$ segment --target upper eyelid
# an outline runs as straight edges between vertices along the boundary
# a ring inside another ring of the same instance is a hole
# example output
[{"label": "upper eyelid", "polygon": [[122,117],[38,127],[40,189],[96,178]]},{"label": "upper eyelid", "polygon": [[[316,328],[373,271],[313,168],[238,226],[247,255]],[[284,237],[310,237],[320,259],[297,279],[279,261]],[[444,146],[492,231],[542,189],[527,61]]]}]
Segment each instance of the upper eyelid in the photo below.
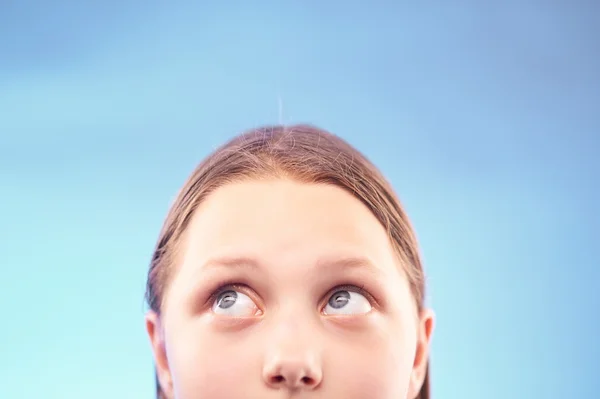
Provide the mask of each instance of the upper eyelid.
[{"label": "upper eyelid", "polygon": [[252,290],[248,285],[240,283],[230,283],[228,284],[224,284],[220,286],[220,287],[213,291],[209,298],[209,302],[212,303],[223,293],[229,291],[235,291],[240,292],[246,294],[246,290]]},{"label": "upper eyelid", "polygon": [[[354,284],[339,284],[328,290],[326,296],[331,295],[338,291],[343,290],[355,291],[362,294],[370,295],[365,289],[365,284],[359,286]],[[222,293],[231,290],[237,290],[239,289],[244,290],[248,289],[252,290],[247,284],[237,283],[230,283],[224,284],[212,292],[211,297],[216,297]]]},{"label": "upper eyelid", "polygon": [[372,296],[364,289],[364,285],[360,286],[359,286],[352,284],[340,284],[342,285],[338,285],[333,288],[329,290],[325,296],[325,298],[328,298],[336,292],[345,290],[358,293],[370,298]]},{"label": "upper eyelid", "polygon": [[353,284],[343,284],[339,285],[328,291],[324,298],[324,305],[320,306],[322,307],[326,306],[328,300],[330,296],[337,292],[342,290],[346,290],[358,293],[366,297],[366,298],[373,307],[378,305],[377,301],[374,296],[369,293],[365,288],[365,285],[358,286]]},{"label": "upper eyelid", "polygon": [[343,290],[355,291],[362,294],[363,293],[367,294],[369,293],[365,290],[365,286],[364,284],[359,286],[354,284],[342,284],[336,286],[329,291],[332,294],[338,291]]}]

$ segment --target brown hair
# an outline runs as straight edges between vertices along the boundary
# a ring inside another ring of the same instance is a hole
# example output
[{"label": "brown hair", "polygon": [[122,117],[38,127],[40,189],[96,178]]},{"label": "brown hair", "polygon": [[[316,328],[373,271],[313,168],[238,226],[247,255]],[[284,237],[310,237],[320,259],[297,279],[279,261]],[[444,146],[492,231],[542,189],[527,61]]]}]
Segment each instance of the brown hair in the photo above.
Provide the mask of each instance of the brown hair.
[{"label": "brown hair", "polygon": [[[418,310],[424,307],[424,275],[415,235],[408,219],[391,186],[376,167],[362,154],[342,139],[328,132],[309,125],[271,126],[254,129],[236,137],[212,153],[194,170],[175,199],[164,223],[149,267],[146,296],[150,308],[158,314],[175,264],[174,257],[179,242],[197,207],[212,191],[229,182],[262,177],[285,177],[308,183],[327,183],[343,188],[365,204],[385,228],[406,275]],[[428,371],[417,399],[430,399]],[[157,398],[164,398],[157,379]]]}]

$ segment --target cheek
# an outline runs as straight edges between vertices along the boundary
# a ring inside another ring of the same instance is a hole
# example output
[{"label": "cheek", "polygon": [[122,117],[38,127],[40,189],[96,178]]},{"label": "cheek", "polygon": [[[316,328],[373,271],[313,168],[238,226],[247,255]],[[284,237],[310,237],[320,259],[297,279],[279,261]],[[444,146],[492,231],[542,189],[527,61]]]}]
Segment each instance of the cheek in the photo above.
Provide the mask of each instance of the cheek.
[{"label": "cheek", "polygon": [[212,331],[205,326],[201,318],[187,323],[183,328],[170,328],[174,333],[167,338],[167,353],[170,369],[177,398],[187,399],[208,398],[244,397],[243,392],[249,387],[254,386],[260,382],[260,359],[258,351],[259,345],[254,345],[247,340],[234,339],[240,333],[226,334]]},{"label": "cheek", "polygon": [[337,342],[331,345],[324,363],[328,377],[323,379],[332,391],[340,392],[342,397],[350,399],[367,398],[375,399],[402,398],[407,395],[415,350],[415,346],[408,334],[393,334],[389,331],[382,331],[376,332],[374,331],[357,341],[341,343]]}]

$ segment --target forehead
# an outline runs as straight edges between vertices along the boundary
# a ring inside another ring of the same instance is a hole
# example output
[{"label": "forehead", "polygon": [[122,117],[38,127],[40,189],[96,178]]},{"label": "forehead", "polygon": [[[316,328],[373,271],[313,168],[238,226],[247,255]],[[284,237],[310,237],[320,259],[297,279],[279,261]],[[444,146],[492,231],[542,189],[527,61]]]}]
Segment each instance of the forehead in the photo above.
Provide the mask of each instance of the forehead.
[{"label": "forehead", "polygon": [[386,231],[368,208],[348,192],[334,185],[301,183],[291,180],[276,179],[267,181],[252,180],[228,184],[216,190],[198,208],[188,229],[187,236],[188,248],[205,255],[230,248],[241,250],[248,248],[263,254],[300,251],[319,252],[352,251],[361,252],[361,256],[393,256],[393,251]]}]

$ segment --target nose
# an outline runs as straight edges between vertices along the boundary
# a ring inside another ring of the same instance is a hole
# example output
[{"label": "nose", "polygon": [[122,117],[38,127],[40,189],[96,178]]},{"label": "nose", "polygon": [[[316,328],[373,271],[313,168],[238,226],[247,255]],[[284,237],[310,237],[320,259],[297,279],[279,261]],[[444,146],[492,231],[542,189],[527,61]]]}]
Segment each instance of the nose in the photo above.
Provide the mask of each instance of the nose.
[{"label": "nose", "polygon": [[281,353],[271,357],[265,364],[263,372],[263,378],[266,384],[272,388],[278,389],[283,388],[291,390],[312,390],[319,386],[322,380],[322,370],[315,356],[310,356],[310,354],[300,355],[283,354]]}]

